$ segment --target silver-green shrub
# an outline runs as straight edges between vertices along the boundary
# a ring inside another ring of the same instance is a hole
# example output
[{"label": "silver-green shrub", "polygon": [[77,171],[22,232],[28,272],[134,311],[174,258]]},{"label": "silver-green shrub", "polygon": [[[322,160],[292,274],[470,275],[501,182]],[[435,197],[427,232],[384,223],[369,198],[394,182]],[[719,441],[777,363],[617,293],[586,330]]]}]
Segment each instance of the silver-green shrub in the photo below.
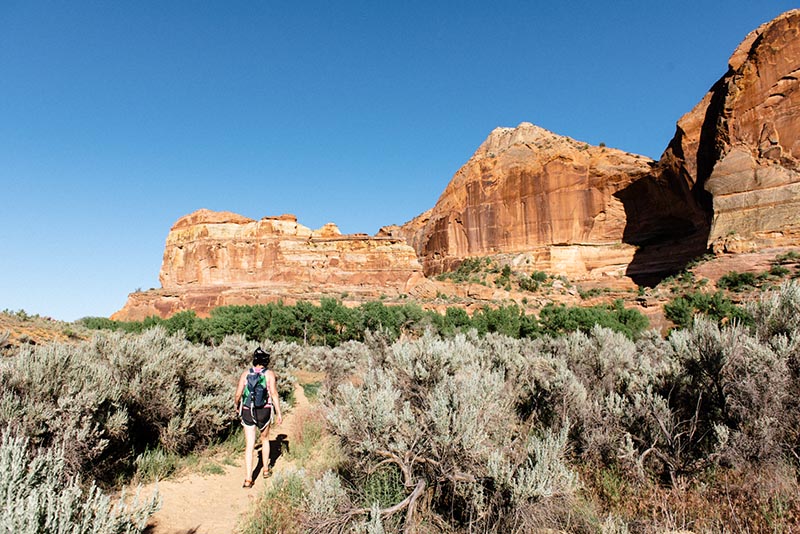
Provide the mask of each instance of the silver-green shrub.
[{"label": "silver-green shrub", "polygon": [[[521,389],[516,372],[525,365],[519,356],[522,346],[529,342],[491,336],[458,335],[450,339],[443,339],[429,333],[418,339],[375,348],[359,381],[339,384],[335,396],[328,398],[327,416],[331,430],[337,435],[351,463],[349,469],[355,478],[389,464],[400,470],[407,497],[395,504],[411,523],[426,517],[439,517],[477,529],[492,529],[499,525],[499,518],[520,506],[556,495],[571,495],[578,487],[577,475],[566,464],[568,424],[554,434],[548,430],[539,435],[515,415]],[[430,500],[418,501],[415,492],[424,488],[436,488]],[[319,509],[330,509],[320,494],[320,503],[311,505]],[[456,502],[459,509],[458,517],[449,517]],[[356,494],[350,501],[360,500]]]},{"label": "silver-green shrub", "polygon": [[800,283],[789,281],[781,284],[778,290],[766,292],[756,301],[750,302],[747,306],[747,310],[754,320],[754,329],[757,338],[763,341],[767,341],[777,335],[782,335],[795,338],[800,326]]},{"label": "silver-green shrub", "polygon": [[[401,475],[404,490],[392,505],[383,502],[381,515],[412,529],[420,523],[446,525],[455,531],[524,532],[537,528],[565,528],[559,517],[579,517],[570,506],[581,482],[573,466],[578,462],[596,469],[610,469],[633,485],[668,480],[676,487],[710,467],[721,465],[746,470],[763,465],[797,464],[800,453],[800,294],[797,284],[787,284],[749,306],[753,327],[735,322],[723,325],[701,319],[664,339],[655,332],[644,333],[636,342],[603,327],[555,338],[513,339],[495,334],[480,337],[470,332],[446,340],[431,334],[391,344],[379,336],[335,354],[330,349],[317,352],[318,369],[330,370],[330,387],[324,396],[329,428],[339,438],[346,460],[338,485],[329,474],[324,486],[332,492],[311,491],[308,506],[340,518],[317,524],[365,528],[370,512],[364,494],[373,474],[392,465]],[[582,523],[584,531],[627,531],[625,522],[601,514]]]},{"label": "silver-green shrub", "polygon": [[[206,445],[223,434],[234,424],[233,395],[238,375],[247,365],[255,345],[240,339],[225,340],[219,347],[206,347],[192,344],[179,335],[169,336],[163,328],[154,328],[137,335],[114,332],[99,332],[89,341],[78,343],[55,343],[39,346],[23,346],[11,357],[0,360],[0,380],[4,385],[0,398],[0,426],[14,428],[18,433],[29,437],[36,446],[62,445],[68,472],[81,473],[105,480],[112,480],[121,472],[130,471],[134,458],[146,449],[159,447],[169,452],[181,454]],[[282,372],[287,368],[286,359],[279,355],[275,359]]]},{"label": "silver-green shrub", "polygon": [[160,506],[157,492],[143,500],[138,493],[131,499],[123,492],[115,503],[94,485],[85,488],[76,476],[70,476],[66,473],[63,451],[57,448],[30,451],[27,438],[13,436],[7,429],[3,434],[0,446],[0,534],[59,534],[63,533],[128,534],[143,532],[148,519]]},{"label": "silver-green shrub", "polygon": [[306,509],[312,519],[323,520],[340,511],[347,508],[349,504],[348,495],[342,486],[340,478],[336,474],[331,471],[326,471],[321,478],[314,482],[306,498]]},{"label": "silver-green shrub", "polygon": [[638,453],[630,446],[635,442],[641,444],[647,439],[631,441],[632,436],[638,436],[640,426],[647,423],[649,413],[641,414],[633,410],[634,400],[643,395],[655,395],[667,388],[678,367],[667,343],[652,333],[647,333],[635,344],[623,335],[601,327],[595,327],[588,333],[577,332],[562,337],[520,342],[518,348],[526,363],[514,371],[518,389],[517,415],[541,429],[560,428],[561,421],[571,420],[570,444],[574,452],[585,460],[606,464],[621,461],[640,475]]},{"label": "silver-green shrub", "polygon": [[567,446],[568,428],[566,424],[557,435],[548,429],[543,436],[532,435],[528,437],[522,462],[512,460],[507,457],[503,450],[494,450],[488,456],[488,470],[495,482],[510,492],[514,506],[520,506],[532,500],[559,495],[572,495],[579,487],[578,475],[566,464],[565,451]]},{"label": "silver-green shrub", "polygon": [[[669,339],[682,366],[674,410],[678,418],[691,422],[698,442],[694,455],[708,455],[718,448],[715,439],[723,434],[727,437],[725,447],[715,452],[723,453],[733,461],[764,461],[779,458],[787,432],[792,433],[797,431],[786,427],[796,425],[797,419],[787,409],[794,401],[790,395],[792,379],[786,359],[769,344],[761,343],[739,324],[720,328],[716,323],[697,318],[692,328],[674,333]],[[727,431],[720,433],[721,427],[727,427]],[[796,335],[790,332],[790,339]]]}]

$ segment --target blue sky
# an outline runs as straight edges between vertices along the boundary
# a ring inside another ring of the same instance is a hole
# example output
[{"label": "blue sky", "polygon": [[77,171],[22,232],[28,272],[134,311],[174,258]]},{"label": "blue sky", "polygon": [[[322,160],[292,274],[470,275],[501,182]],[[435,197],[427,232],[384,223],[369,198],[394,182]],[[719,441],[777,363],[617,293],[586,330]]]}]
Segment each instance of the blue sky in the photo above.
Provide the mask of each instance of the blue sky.
[{"label": "blue sky", "polygon": [[503,1],[487,2],[279,2],[262,0],[223,2],[50,2],[2,0],[0,10],[0,309],[21,310],[65,320],[108,315],[121,308],[131,290],[157,287],[165,237],[176,219],[199,208],[232,211],[255,219],[290,212],[312,229],[334,221],[343,232],[375,233],[383,224],[401,224],[434,205],[447,183],[493,128],[528,121],[563,135],[658,158],[675,131],[675,124],[725,71],[728,57],[749,31],[795,5],[786,1],[560,2]]}]

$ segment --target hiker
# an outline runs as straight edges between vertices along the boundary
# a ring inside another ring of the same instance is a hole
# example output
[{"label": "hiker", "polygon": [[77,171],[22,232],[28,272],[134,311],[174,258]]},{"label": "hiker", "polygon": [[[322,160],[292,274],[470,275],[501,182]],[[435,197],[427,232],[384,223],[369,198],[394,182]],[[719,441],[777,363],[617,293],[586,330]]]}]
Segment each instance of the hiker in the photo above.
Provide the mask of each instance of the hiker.
[{"label": "hiker", "polygon": [[235,395],[235,404],[241,418],[246,440],[245,459],[246,476],[243,487],[248,488],[253,487],[253,455],[256,437],[256,429],[260,430],[261,444],[261,455],[263,464],[262,477],[270,477],[269,456],[269,432],[272,421],[276,416],[278,425],[282,424],[282,418],[279,398],[276,386],[276,377],[273,371],[268,369],[270,358],[270,354],[259,347],[253,353],[252,368],[242,373],[239,379]]}]

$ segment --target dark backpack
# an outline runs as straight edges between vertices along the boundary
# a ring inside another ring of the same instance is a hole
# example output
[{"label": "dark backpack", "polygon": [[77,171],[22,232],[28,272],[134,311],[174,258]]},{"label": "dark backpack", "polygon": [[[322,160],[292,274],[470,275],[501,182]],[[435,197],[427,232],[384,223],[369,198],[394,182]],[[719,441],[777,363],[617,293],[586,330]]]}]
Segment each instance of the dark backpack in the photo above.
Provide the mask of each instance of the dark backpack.
[{"label": "dark backpack", "polygon": [[262,408],[266,406],[271,405],[271,401],[267,385],[265,369],[259,370],[251,368],[247,376],[247,384],[245,390],[245,397],[244,404],[252,408]]}]

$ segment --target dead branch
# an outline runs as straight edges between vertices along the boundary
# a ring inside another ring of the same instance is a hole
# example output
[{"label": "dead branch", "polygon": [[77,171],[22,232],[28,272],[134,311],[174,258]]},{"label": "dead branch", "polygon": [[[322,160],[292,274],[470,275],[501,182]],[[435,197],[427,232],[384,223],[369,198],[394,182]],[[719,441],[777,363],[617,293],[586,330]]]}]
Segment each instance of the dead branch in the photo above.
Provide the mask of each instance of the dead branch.
[{"label": "dead branch", "polygon": [[373,453],[386,459],[380,463],[395,463],[401,471],[403,475],[404,484],[409,487],[412,479],[411,473],[407,462],[390,451],[382,450],[377,450]]},{"label": "dead branch", "polygon": [[[406,509],[405,532],[411,532],[415,524],[413,519],[416,508],[415,504],[417,500],[423,493],[427,485],[425,479],[420,479],[417,483],[412,493],[400,502],[388,508],[379,510],[381,517],[388,517]],[[327,518],[317,522],[314,526],[314,532],[324,533],[343,533],[350,522],[356,517],[362,515],[369,515],[373,511],[369,508],[352,508],[335,516]]]}]

